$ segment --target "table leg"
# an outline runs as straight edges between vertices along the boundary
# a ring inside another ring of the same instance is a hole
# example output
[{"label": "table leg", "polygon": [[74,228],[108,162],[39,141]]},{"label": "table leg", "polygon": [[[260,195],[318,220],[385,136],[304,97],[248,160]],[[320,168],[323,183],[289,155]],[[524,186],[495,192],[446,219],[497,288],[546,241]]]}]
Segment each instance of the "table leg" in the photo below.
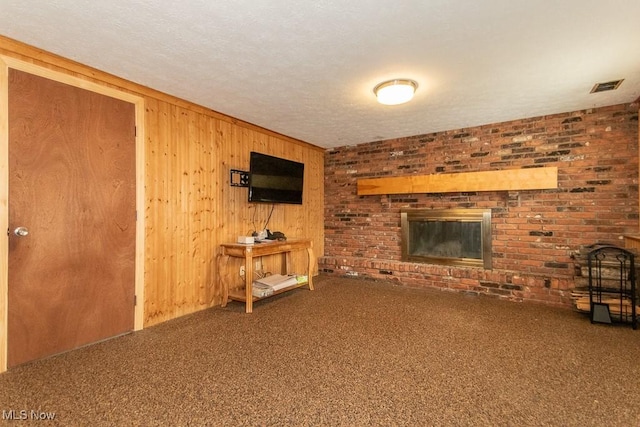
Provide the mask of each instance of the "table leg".
[{"label": "table leg", "polygon": [[310,245],[307,249],[308,259],[308,270],[307,268],[308,276],[308,285],[310,290],[314,290],[313,281],[312,281],[314,262],[314,254],[313,249],[311,243]]},{"label": "table leg", "polygon": [[253,259],[252,252],[249,247],[245,253],[245,299],[246,297],[245,309],[246,313],[252,313],[253,299],[252,291],[253,275]]},{"label": "table leg", "polygon": [[291,252],[287,252],[283,253],[284,266],[283,271],[284,275],[288,275],[287,276],[291,274],[290,270],[292,262],[292,257]]},{"label": "table leg", "polygon": [[229,256],[227,255],[219,254],[217,257],[217,263],[218,271],[219,283],[222,289],[222,302],[221,306],[225,308],[228,302],[228,298],[229,284],[227,276],[227,267]]}]

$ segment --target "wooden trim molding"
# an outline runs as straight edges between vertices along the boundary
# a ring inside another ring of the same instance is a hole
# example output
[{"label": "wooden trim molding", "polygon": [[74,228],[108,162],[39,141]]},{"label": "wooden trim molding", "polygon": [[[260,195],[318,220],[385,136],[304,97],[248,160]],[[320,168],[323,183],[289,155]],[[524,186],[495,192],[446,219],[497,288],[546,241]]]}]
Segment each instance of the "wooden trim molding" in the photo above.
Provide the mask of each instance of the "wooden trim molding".
[{"label": "wooden trim molding", "polygon": [[541,167],[520,169],[446,174],[441,174],[363,179],[357,181],[357,195],[403,194],[483,191],[507,191],[553,189],[558,188],[558,167]]},{"label": "wooden trim molding", "polygon": [[[8,66],[2,62],[4,58],[0,57],[0,231],[8,230],[9,189],[8,185],[9,167],[8,161],[9,147],[8,127],[9,123],[8,116]],[[8,343],[6,338],[8,329],[8,258],[9,249],[7,236],[0,240],[0,373],[7,371],[7,357]]]}]

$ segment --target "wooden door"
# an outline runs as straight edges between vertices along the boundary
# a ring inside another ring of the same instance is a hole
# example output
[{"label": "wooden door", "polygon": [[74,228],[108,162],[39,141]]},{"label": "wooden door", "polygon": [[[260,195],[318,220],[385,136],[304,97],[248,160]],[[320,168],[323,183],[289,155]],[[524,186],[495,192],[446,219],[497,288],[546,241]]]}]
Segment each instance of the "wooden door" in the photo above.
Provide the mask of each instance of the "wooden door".
[{"label": "wooden door", "polygon": [[[9,69],[9,176],[8,343],[7,363],[9,367],[65,351],[131,331],[134,320],[135,225],[135,105],[130,103],[20,71]],[[17,227],[26,227],[28,235],[19,237],[14,232]]]}]

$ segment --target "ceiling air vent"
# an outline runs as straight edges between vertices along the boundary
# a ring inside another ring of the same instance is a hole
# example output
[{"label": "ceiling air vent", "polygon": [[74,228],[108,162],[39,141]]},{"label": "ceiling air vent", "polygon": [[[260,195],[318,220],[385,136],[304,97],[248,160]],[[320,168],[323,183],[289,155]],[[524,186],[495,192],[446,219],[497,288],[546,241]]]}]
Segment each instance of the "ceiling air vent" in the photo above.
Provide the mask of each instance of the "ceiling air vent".
[{"label": "ceiling air vent", "polygon": [[604,92],[605,91],[616,90],[620,85],[623,81],[625,79],[621,79],[619,80],[611,81],[603,83],[599,83],[595,84],[590,93]]}]

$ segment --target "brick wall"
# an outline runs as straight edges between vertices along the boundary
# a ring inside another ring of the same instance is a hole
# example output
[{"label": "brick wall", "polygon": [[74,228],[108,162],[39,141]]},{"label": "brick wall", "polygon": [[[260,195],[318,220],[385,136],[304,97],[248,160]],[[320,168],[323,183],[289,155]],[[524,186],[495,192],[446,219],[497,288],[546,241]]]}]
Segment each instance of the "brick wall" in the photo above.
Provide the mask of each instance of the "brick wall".
[{"label": "brick wall", "polygon": [[[568,291],[574,287],[574,255],[582,246],[598,242],[606,242],[623,245],[622,234],[638,232],[639,215],[638,184],[638,104],[626,104],[608,107],[376,142],[327,150],[325,157],[325,256],[320,259],[319,266],[323,273],[391,279],[408,286],[444,288],[521,301],[532,300],[561,305],[569,305]],[[400,208],[492,208],[492,235],[493,269],[451,267],[401,261],[400,236]],[[365,178],[495,170],[536,167],[557,165],[559,188],[553,190],[362,196],[356,194],[356,180]]]}]

